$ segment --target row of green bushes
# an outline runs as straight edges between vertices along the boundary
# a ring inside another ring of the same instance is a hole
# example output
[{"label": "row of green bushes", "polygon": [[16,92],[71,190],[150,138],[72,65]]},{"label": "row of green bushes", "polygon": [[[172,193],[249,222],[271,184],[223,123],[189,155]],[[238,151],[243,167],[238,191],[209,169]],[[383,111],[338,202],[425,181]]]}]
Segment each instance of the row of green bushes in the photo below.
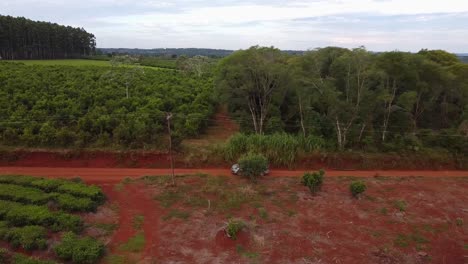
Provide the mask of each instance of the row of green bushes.
[{"label": "row of green bushes", "polygon": [[40,226],[32,226],[16,227],[10,228],[7,222],[1,221],[0,224],[0,239],[7,241],[15,248],[21,247],[26,250],[45,249],[47,246],[46,240],[47,238],[47,231],[44,227]]},{"label": "row of green bushes", "polygon": [[51,193],[47,193],[42,190],[31,187],[27,187],[18,185],[10,184],[0,184],[0,199],[13,201],[23,203],[38,205],[43,205],[52,202],[56,203],[59,208],[63,210],[72,212],[79,211],[96,211],[98,204],[89,198],[80,197],[76,197],[69,194]]},{"label": "row of green bushes", "polygon": [[226,159],[232,161],[236,160],[246,153],[252,152],[253,153],[263,154],[271,162],[278,165],[291,166],[295,163],[300,154],[313,152],[313,151],[322,149],[325,145],[324,139],[314,136],[296,136],[284,133],[280,133],[268,135],[252,134],[243,134],[239,133],[231,137],[226,144],[224,150]]},{"label": "row of green bushes", "polygon": [[7,249],[3,248],[0,248],[0,264],[4,264],[8,263],[15,264],[55,264],[57,263],[52,261],[46,260],[41,260],[33,257],[29,257],[25,255],[21,254],[14,254],[10,253]]},{"label": "row of green bushes", "polygon": [[38,225],[50,228],[53,231],[72,231],[77,232],[81,231],[83,227],[83,223],[79,216],[72,215],[61,211],[51,212],[46,206],[28,205],[24,205],[20,203],[0,200],[0,219],[3,219],[17,226]]},{"label": "row of green bushes", "polygon": [[[58,258],[64,261],[70,261],[76,264],[90,264],[97,263],[104,253],[105,247],[101,242],[89,237],[79,238],[76,234],[69,232],[64,234],[60,243],[53,248],[54,251]],[[3,222],[0,222],[0,239],[10,242],[14,248],[21,247],[26,250],[45,249],[47,246],[47,234],[46,229],[40,226],[30,226],[8,229],[7,225]],[[36,264],[55,263],[53,262],[45,261],[34,259],[21,255],[15,255],[12,259],[12,263]],[[9,252],[3,248],[0,252],[0,263],[8,263]]]},{"label": "row of green bushes", "polygon": [[0,183],[11,184],[33,187],[41,189],[46,192],[50,192],[67,193],[75,196],[87,198],[91,199],[96,202],[101,203],[105,200],[105,196],[101,189],[97,186],[83,184],[85,183],[71,181],[62,179],[49,179],[27,176],[9,175],[0,176]]}]

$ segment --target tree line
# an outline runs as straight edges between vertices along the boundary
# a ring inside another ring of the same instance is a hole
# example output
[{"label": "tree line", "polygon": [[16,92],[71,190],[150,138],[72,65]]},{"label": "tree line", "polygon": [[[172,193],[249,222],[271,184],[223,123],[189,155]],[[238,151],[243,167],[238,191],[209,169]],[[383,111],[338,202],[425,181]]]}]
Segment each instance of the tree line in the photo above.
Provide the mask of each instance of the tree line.
[{"label": "tree line", "polygon": [[376,54],[368,51],[363,47],[352,49],[329,47],[309,51],[302,55],[291,56],[277,49],[256,46],[249,49],[236,52],[221,61],[218,67],[216,80],[218,93],[228,104],[231,112],[237,119],[244,131],[260,134],[283,132],[307,136],[312,135],[322,137],[338,149],[353,148],[380,149],[396,150],[409,148],[415,150],[425,146],[455,149],[468,154],[468,65],[461,62],[455,55],[439,50],[422,50],[416,54],[396,51]]},{"label": "tree line", "polygon": [[21,17],[4,16],[0,15],[0,59],[12,60],[21,59],[52,59],[75,58],[94,54],[96,45],[96,40],[94,35],[85,31],[83,28],[76,28],[68,26],[64,26],[53,23],[47,22],[34,21]]}]

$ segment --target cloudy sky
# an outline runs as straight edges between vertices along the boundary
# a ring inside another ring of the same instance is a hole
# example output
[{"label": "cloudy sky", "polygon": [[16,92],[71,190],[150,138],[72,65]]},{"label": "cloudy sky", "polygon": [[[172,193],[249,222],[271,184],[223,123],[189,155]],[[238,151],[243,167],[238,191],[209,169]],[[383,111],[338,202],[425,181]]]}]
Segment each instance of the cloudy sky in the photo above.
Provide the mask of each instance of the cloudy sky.
[{"label": "cloudy sky", "polygon": [[23,16],[36,20],[52,21],[61,24],[83,27],[97,36],[98,47],[117,48],[143,48],[186,47],[236,49],[247,48],[253,45],[273,46],[283,49],[310,49],[332,45],[351,48],[363,45],[374,51],[396,50],[409,51],[417,51],[422,48],[443,49],[453,52],[468,52],[468,0],[297,0],[171,0],[0,0],[0,15]]}]

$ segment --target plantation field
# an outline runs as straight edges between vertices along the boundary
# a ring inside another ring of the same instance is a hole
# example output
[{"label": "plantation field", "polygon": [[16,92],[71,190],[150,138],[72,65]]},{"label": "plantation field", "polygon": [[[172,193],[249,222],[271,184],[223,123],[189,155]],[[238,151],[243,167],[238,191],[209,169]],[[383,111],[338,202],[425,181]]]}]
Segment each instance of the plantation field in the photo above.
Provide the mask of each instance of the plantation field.
[{"label": "plantation field", "polygon": [[[87,174],[82,170],[74,170],[76,174],[82,174],[85,181],[99,186],[107,199],[106,203],[94,213],[83,215],[85,230],[80,234],[97,238],[106,243],[106,253],[103,257],[103,263],[145,263],[156,259],[161,263],[382,263],[464,263],[468,242],[468,219],[464,202],[468,199],[468,177],[394,177],[379,176],[361,178],[346,176],[346,172],[325,173],[322,185],[313,193],[301,183],[301,176],[289,177],[264,176],[255,185],[245,178],[216,176],[201,174],[176,176],[176,187],[169,176],[151,176],[124,178],[126,172],[119,174],[120,182],[112,173],[95,177]],[[25,189],[40,185],[35,190],[44,190],[45,186],[56,186],[39,182],[13,181],[0,177],[1,186],[15,185]],[[366,186],[363,193],[353,196],[350,190],[350,183],[358,181]],[[74,188],[62,188],[63,194],[77,195]],[[23,191],[17,191],[16,202],[23,196]],[[91,192],[86,191],[88,197],[94,197]],[[35,250],[32,256],[40,256]]]},{"label": "plantation field", "polygon": [[[56,263],[53,261],[68,261],[72,263],[98,263],[104,252],[104,244],[94,236],[88,236],[89,224],[82,216],[98,211],[98,207],[104,203],[105,196],[99,187],[86,185],[79,180],[46,179],[26,176],[9,175],[0,177],[0,242],[0,263],[25,263],[40,264]],[[28,256],[14,252],[26,252]]]},{"label": "plantation field", "polygon": [[64,59],[62,60],[12,60],[11,62],[23,63],[27,65],[32,65],[53,66],[100,66],[107,67],[111,66],[109,61],[96,60],[78,59]]}]

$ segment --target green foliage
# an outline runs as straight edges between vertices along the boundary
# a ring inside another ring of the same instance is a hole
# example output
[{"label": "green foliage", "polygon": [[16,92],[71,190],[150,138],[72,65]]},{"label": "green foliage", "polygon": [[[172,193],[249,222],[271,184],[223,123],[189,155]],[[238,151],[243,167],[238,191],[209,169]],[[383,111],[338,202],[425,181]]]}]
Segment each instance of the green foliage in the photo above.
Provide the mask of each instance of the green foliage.
[{"label": "green foliage", "polygon": [[165,221],[169,220],[173,218],[177,218],[182,220],[186,220],[190,217],[190,213],[188,212],[177,210],[172,210],[166,215],[161,218]]},{"label": "green foliage", "polygon": [[21,254],[15,254],[13,258],[13,264],[56,264],[56,262],[47,260],[43,260],[31,257],[26,256]]},{"label": "green foliage", "polygon": [[142,215],[136,215],[135,217],[134,215],[133,221],[133,225],[134,229],[139,230],[142,228],[144,221],[144,216]]},{"label": "green foliage", "polygon": [[9,251],[5,248],[0,248],[0,264],[6,264],[8,260],[9,255]]},{"label": "green foliage", "polygon": [[270,161],[274,164],[286,166],[292,166],[297,159],[299,154],[304,153],[309,153],[315,150],[321,149],[325,144],[323,139],[318,137],[312,136],[305,137],[301,136],[295,136],[283,133],[278,133],[270,135],[265,135],[253,134],[249,135],[245,134],[236,134],[229,139],[225,147],[225,155],[228,160],[235,160],[243,155],[247,153],[261,153]]},{"label": "green foliage", "polygon": [[353,181],[350,185],[350,190],[351,192],[354,197],[358,197],[361,194],[366,191],[367,187],[365,183],[362,181]]},{"label": "green foliage", "polygon": [[[51,199],[56,200],[62,206],[64,210],[77,211],[92,211],[106,199],[101,189],[97,186],[91,185],[87,185],[79,181],[71,181],[60,179],[46,179],[27,176],[11,175],[0,176],[0,187],[5,191],[3,197],[10,200],[28,203],[42,204]],[[75,201],[72,200],[74,196],[78,196]],[[42,189],[43,191],[33,189],[35,188]],[[26,187],[34,187],[34,188],[25,188]],[[1,183],[7,184],[3,186]]]},{"label": "green foliage", "polygon": [[143,232],[138,232],[135,236],[131,237],[127,242],[121,245],[120,245],[119,249],[123,251],[132,252],[137,253],[135,252],[140,252],[144,249],[146,241],[145,242],[145,237]]},{"label": "green foliage", "polygon": [[4,238],[11,243],[13,247],[21,247],[26,250],[43,249],[47,248],[46,239],[46,228],[39,226],[23,226],[25,227],[12,228],[5,234]]},{"label": "green foliage", "polygon": [[0,218],[2,218],[9,222],[19,226],[32,225],[38,225],[51,228],[55,231],[68,231],[68,230],[77,232],[81,230],[83,226],[83,223],[80,217],[62,212],[51,212],[46,206],[26,205],[14,202],[2,201],[0,199]]},{"label": "green foliage", "polygon": [[[4,123],[0,129],[0,143],[11,146],[80,147],[156,148],[165,149],[164,139],[166,134],[165,112],[173,112],[174,133],[178,133],[183,138],[198,135],[207,125],[209,119],[214,112],[213,87],[211,77],[194,77],[172,70],[144,68],[144,74],[135,75],[128,84],[127,67],[77,66],[56,66],[34,65],[30,66],[18,63],[2,62],[0,66],[0,80],[4,80],[0,94],[0,103],[11,107],[1,109],[0,116]],[[129,90],[129,97],[125,96]]]},{"label": "green foliage", "polygon": [[226,227],[226,233],[228,237],[234,240],[238,239],[237,238],[237,234],[245,227],[245,223],[239,220],[231,219],[230,219]]},{"label": "green foliage", "polygon": [[256,182],[258,177],[263,175],[268,169],[268,167],[269,167],[267,158],[262,155],[250,153],[240,158],[238,162],[240,169],[240,173],[241,175],[249,178],[254,182]]},{"label": "green foliage", "polygon": [[402,212],[406,211],[407,205],[406,201],[402,200],[396,200],[395,202],[394,200],[394,205],[398,210]]},{"label": "green foliage", "polygon": [[323,170],[319,170],[321,171],[311,173],[309,172],[305,173],[302,178],[302,184],[303,184],[309,188],[312,194],[314,194],[318,191],[319,191],[323,183],[323,181],[325,173]]},{"label": "green foliage", "polygon": [[54,251],[60,259],[67,261],[71,261],[78,264],[87,264],[98,263],[99,259],[103,256],[104,252],[104,245],[100,242],[92,238],[80,238],[76,235],[72,233],[66,233],[63,237],[61,243],[54,247]]}]

